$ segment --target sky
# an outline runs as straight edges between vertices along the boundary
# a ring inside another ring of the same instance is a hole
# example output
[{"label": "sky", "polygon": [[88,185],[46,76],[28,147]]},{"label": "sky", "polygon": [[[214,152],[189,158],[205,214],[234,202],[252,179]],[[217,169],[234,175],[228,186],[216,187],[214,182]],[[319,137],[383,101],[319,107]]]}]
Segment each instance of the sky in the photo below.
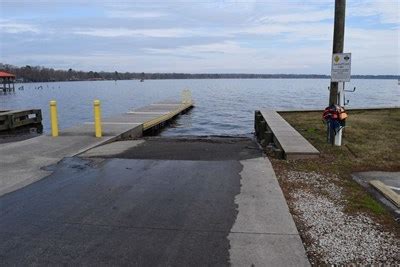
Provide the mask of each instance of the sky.
[{"label": "sky", "polygon": [[[252,0],[199,0],[195,1],[183,0],[134,1],[122,0],[109,1],[55,0],[0,0],[0,62],[20,66],[28,65],[89,71],[210,73],[273,73],[330,74],[333,32],[334,0],[264,0],[260,1]],[[387,74],[398,75],[400,71],[400,0],[347,0],[344,52],[352,52],[352,74]]]}]

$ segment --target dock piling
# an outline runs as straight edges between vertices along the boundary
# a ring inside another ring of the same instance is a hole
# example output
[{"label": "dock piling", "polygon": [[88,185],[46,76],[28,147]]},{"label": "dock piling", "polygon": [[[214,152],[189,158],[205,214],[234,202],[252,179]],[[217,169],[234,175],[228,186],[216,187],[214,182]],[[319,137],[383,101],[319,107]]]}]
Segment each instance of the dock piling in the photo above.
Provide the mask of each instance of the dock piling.
[{"label": "dock piling", "polygon": [[102,137],[102,133],[101,118],[101,114],[100,101],[98,100],[94,100],[94,118],[95,132],[95,136],[98,138]]},{"label": "dock piling", "polygon": [[57,137],[59,134],[58,124],[57,109],[57,105],[56,101],[52,100],[51,102],[50,100],[50,109],[51,123],[51,127],[52,135],[53,137]]}]

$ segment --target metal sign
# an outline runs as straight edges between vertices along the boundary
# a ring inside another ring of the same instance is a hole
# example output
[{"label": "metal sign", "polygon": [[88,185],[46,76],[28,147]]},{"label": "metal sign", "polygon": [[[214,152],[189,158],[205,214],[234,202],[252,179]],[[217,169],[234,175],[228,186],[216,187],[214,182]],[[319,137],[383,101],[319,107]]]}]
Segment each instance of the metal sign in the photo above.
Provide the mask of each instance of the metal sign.
[{"label": "metal sign", "polygon": [[332,82],[349,82],[351,77],[351,53],[334,53],[332,57],[331,79]]}]

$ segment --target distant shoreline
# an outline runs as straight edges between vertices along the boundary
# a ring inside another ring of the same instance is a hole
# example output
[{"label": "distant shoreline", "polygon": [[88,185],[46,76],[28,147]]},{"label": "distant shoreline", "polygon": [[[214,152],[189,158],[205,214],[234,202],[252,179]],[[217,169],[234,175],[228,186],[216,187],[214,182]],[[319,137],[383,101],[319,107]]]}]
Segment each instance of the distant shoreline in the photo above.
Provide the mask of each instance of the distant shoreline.
[{"label": "distant shoreline", "polygon": [[[277,79],[281,80],[288,79],[305,79],[303,80],[311,79],[315,80],[316,79],[330,79],[330,75],[326,77],[267,77],[269,78],[257,77],[252,78],[246,77],[230,77],[208,78],[192,78],[194,77],[187,78],[150,78],[144,80],[221,80],[225,79],[232,80],[250,80],[261,79],[268,80]],[[56,80],[34,81],[22,81],[18,80],[14,83],[41,83],[62,82],[71,82],[94,81],[126,81],[130,80],[135,81],[140,81],[140,79],[83,79],[81,80]],[[351,78],[354,80],[399,80],[400,78],[396,77],[366,76],[357,76]]]},{"label": "distant shoreline", "polygon": [[[179,73],[171,72],[167,73],[149,72],[120,72],[116,71],[112,72],[98,71],[83,71],[71,69],[65,70],[58,70],[37,66],[29,66],[19,67],[7,64],[0,63],[0,69],[15,75],[18,82],[50,82],[73,81],[87,81],[110,80],[159,80],[182,79],[330,79],[330,75],[320,74],[263,74],[239,73]],[[400,79],[400,75],[352,75],[352,79],[383,79],[396,80]]]}]

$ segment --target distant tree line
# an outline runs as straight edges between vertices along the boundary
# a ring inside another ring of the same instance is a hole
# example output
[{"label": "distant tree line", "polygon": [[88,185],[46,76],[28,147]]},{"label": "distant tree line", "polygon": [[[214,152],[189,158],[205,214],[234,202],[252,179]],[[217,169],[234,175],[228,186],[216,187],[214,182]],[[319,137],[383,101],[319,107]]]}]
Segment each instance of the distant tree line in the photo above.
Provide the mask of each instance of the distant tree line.
[{"label": "distant tree line", "polygon": [[[39,82],[62,81],[104,80],[119,80],[142,79],[266,79],[277,78],[288,79],[292,78],[296,79],[300,78],[311,79],[329,79],[330,75],[310,74],[246,74],[242,73],[230,74],[211,74],[169,73],[155,73],[133,72],[102,72],[95,72],[91,71],[87,72],[70,69],[66,70],[56,70],[39,66],[31,66],[27,65],[23,67],[19,67],[7,64],[0,63],[0,69],[15,74],[18,81],[25,82]],[[400,75],[353,75],[352,78],[359,79],[399,79]]]}]

